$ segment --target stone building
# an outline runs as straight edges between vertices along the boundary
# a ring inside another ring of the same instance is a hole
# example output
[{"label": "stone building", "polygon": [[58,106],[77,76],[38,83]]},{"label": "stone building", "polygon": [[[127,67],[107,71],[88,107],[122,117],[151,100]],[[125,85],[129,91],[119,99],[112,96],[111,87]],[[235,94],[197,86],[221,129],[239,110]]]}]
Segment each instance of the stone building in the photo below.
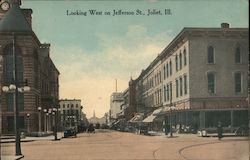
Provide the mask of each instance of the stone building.
[{"label": "stone building", "polygon": [[[144,116],[148,115],[152,117],[151,120],[147,119],[147,123],[154,121],[157,116],[162,117],[161,121],[174,126],[179,125],[192,127],[198,129],[211,128],[215,128],[220,121],[226,130],[234,131],[235,127],[246,126],[248,122],[248,109],[247,100],[248,92],[247,88],[249,48],[248,42],[249,33],[247,28],[230,28],[228,23],[222,23],[220,28],[184,28],[172,41],[153,61],[140,75],[136,80],[138,87],[140,81],[143,85],[142,89],[136,90],[137,98],[142,97],[142,104],[145,109]],[[151,108],[152,114],[146,114],[147,108]],[[156,116],[151,116],[155,110]]]},{"label": "stone building", "polygon": [[[7,86],[13,83],[13,69],[14,65],[13,60],[13,54],[16,53],[16,67],[17,75],[16,79],[19,86],[22,86],[25,81],[27,81],[28,85],[31,89],[29,92],[25,93],[18,92],[18,104],[20,113],[19,124],[22,131],[27,131],[28,127],[30,132],[47,131],[52,129],[53,122],[54,117],[52,108],[57,108],[58,104],[59,90],[59,79],[58,81],[59,72],[50,57],[49,44],[42,44],[32,29],[32,9],[20,9],[20,1],[12,1],[1,1],[1,3],[8,3],[10,7],[0,9],[0,88],[7,85]],[[14,133],[14,106],[13,93],[4,93],[1,88],[0,93],[0,101],[2,133],[5,134]],[[46,110],[46,113],[42,112]]]},{"label": "stone building", "polygon": [[111,121],[113,121],[117,119],[119,115],[120,112],[122,112],[122,106],[124,102],[124,100],[123,93],[121,92],[116,92],[112,93],[112,94],[110,98],[110,117]]},{"label": "stone building", "polygon": [[81,104],[81,100],[79,99],[61,99],[59,103],[60,107],[60,112],[61,122],[62,126],[67,127],[72,126],[76,126],[81,124],[79,123],[86,123],[85,126],[87,123],[86,116],[82,111],[83,107]]}]

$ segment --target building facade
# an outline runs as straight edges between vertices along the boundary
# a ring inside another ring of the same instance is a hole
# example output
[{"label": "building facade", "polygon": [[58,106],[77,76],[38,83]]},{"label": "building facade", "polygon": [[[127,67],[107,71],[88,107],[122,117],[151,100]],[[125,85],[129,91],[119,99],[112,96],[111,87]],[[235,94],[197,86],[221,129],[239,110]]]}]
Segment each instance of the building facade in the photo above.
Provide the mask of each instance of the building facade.
[{"label": "building facade", "polygon": [[[220,28],[184,28],[173,40],[153,61],[140,75],[135,81],[137,86],[135,91],[136,97],[136,106],[139,106],[139,100],[146,119],[147,111],[153,112],[158,110],[158,116],[162,116],[161,120],[163,124],[173,125],[175,127],[178,125],[191,127],[196,129],[211,128],[215,128],[220,121],[224,128],[233,131],[235,128],[248,125],[248,107],[247,103],[248,91],[248,65],[249,47],[248,43],[249,33],[247,28],[230,28],[228,23],[222,23]],[[146,122],[154,122],[154,118]]]},{"label": "building facade", "polygon": [[[17,82],[18,87],[24,86],[24,82],[28,82],[28,85],[31,89],[28,93],[18,92],[17,100],[17,104],[20,114],[19,123],[21,131],[38,132],[52,130],[53,125],[55,118],[52,114],[53,113],[52,108],[56,109],[58,105],[59,89],[59,82],[58,78],[60,74],[50,57],[49,44],[42,44],[32,30],[32,9],[20,9],[20,1],[1,1],[6,2],[11,6],[8,8],[0,9],[0,85],[1,89],[0,94],[1,124],[2,134],[10,134],[14,133],[14,113],[15,109],[14,100],[14,94],[9,92],[7,93],[3,92],[2,87],[4,86],[8,86],[13,83],[13,70],[16,63],[15,69],[17,73],[15,79]],[[16,55],[16,60],[13,64],[14,56],[12,55]],[[49,116],[51,120],[47,120]]]},{"label": "building facade", "polygon": [[[81,104],[81,100],[79,99],[62,99],[59,101],[60,109],[61,125],[64,127],[69,127],[73,126],[86,125],[85,123],[87,123],[86,116],[82,111],[83,107]],[[82,124],[83,123],[85,124]]]},{"label": "building facade", "polygon": [[110,120],[112,121],[117,119],[119,115],[123,110],[122,111],[122,106],[124,102],[123,92],[122,94],[122,92],[116,92],[112,93],[112,94],[110,98]]}]

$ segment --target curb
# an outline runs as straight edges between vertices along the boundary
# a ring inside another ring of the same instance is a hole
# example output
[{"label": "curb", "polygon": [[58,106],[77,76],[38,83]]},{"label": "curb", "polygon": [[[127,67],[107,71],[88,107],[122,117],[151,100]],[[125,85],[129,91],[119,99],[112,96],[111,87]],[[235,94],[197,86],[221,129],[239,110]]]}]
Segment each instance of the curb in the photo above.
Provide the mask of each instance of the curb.
[{"label": "curb", "polygon": [[[13,141],[1,141],[1,145],[3,143],[15,143],[15,140],[11,140]],[[20,141],[23,142],[31,142],[36,140],[26,140],[24,141]]]},{"label": "curb", "polygon": [[25,157],[24,156],[23,154],[22,156],[20,156],[16,158],[15,159],[15,160],[19,160]]}]

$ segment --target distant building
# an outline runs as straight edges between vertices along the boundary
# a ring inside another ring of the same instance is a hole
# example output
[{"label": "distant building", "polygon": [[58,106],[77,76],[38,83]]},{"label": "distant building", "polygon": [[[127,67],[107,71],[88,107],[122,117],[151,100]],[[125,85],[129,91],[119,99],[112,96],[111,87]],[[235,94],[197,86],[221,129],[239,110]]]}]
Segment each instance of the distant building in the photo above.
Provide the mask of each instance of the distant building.
[{"label": "distant building", "polygon": [[79,99],[61,99],[59,103],[60,105],[61,125],[65,127],[74,126],[80,125],[80,123],[87,123],[86,120],[86,116],[83,112],[82,110],[83,108],[81,104],[81,100]]},{"label": "distant building", "polygon": [[124,99],[123,94],[122,92],[116,92],[112,93],[112,94],[110,98],[110,118],[114,120],[118,118],[118,115],[121,111],[122,113],[122,104],[124,103]]},{"label": "distant building", "polygon": [[101,118],[96,117],[95,112],[94,110],[93,117],[89,118],[88,121],[90,123],[95,125],[97,124],[104,125],[102,124],[107,124],[107,115],[106,114]]}]

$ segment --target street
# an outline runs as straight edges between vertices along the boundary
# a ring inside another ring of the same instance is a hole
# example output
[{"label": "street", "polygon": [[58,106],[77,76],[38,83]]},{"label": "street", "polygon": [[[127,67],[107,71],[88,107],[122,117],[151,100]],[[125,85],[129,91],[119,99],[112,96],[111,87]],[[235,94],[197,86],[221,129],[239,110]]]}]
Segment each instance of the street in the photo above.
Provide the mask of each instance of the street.
[{"label": "street", "polygon": [[[24,142],[21,144],[22,148],[22,152],[24,156],[23,160],[99,160],[225,160],[223,159],[232,160],[249,160],[249,143],[247,138],[243,137],[224,137],[221,142],[215,137],[202,138],[192,134],[180,135],[176,135],[172,138],[168,138],[164,136],[151,136],[137,135],[133,133],[111,131],[109,130],[99,130],[95,133],[84,133],[78,134],[77,138],[64,138],[59,141],[43,140],[39,140],[31,142]],[[2,155],[14,155],[14,143],[6,143],[2,144]]]}]

